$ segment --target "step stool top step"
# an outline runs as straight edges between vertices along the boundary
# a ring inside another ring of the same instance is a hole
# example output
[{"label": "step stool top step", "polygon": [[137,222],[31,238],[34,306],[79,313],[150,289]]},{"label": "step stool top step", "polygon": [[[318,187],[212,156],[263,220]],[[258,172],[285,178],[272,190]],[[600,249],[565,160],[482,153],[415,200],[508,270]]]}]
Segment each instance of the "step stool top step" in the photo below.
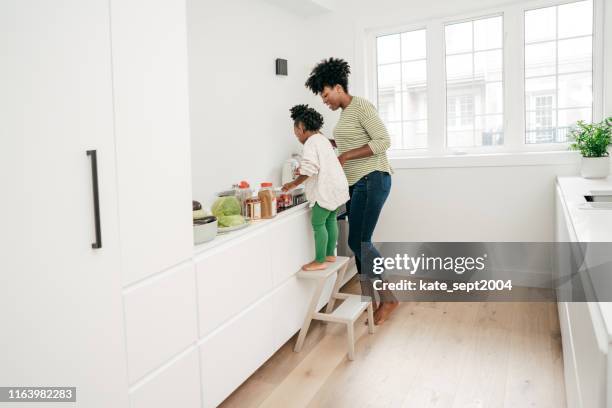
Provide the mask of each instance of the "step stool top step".
[{"label": "step stool top step", "polygon": [[328,264],[327,268],[323,270],[315,271],[308,271],[300,270],[297,274],[298,278],[309,279],[315,279],[326,278],[337,272],[338,270],[349,262],[350,258],[342,256],[337,256],[335,262]]}]

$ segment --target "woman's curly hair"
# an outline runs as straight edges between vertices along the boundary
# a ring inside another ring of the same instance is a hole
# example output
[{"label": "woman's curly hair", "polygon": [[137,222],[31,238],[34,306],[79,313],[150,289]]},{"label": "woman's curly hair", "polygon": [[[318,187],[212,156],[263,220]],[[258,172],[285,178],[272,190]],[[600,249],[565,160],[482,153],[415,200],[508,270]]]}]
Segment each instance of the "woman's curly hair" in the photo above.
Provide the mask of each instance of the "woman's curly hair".
[{"label": "woman's curly hair", "polygon": [[323,125],[324,121],[323,116],[313,108],[308,107],[308,105],[301,104],[295,106],[290,109],[291,114],[291,118],[293,119],[296,126],[300,123],[302,123],[306,131],[319,131]]},{"label": "woman's curly hair", "polygon": [[348,90],[348,77],[351,71],[348,63],[341,59],[332,57],[322,61],[315,66],[305,84],[306,87],[316,94],[320,94],[325,86],[330,86],[341,85],[346,93]]}]

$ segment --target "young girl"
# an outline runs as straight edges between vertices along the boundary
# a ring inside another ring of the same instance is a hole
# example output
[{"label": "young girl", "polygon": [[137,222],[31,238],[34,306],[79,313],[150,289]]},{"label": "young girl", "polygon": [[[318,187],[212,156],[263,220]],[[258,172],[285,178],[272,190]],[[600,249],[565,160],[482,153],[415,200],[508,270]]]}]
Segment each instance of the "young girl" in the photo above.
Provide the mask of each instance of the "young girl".
[{"label": "young girl", "polygon": [[316,253],[315,260],[303,266],[302,269],[308,271],[326,269],[326,262],[335,262],[335,250],[338,236],[337,219],[337,209],[349,199],[347,179],[329,140],[318,132],[323,124],[323,117],[315,110],[305,105],[297,105],[290,109],[291,117],[294,122],[294,132],[299,141],[304,145],[302,158],[299,169],[299,178],[283,186],[283,191],[288,191],[305,182],[306,194],[312,206],[312,217],[311,222],[313,227]]}]

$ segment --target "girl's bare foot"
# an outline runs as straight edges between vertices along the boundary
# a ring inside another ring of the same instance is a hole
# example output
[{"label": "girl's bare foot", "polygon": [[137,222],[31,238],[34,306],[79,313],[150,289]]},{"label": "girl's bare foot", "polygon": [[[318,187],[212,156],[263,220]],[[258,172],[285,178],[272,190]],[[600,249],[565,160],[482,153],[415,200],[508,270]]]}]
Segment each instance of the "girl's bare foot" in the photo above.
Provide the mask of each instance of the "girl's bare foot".
[{"label": "girl's bare foot", "polygon": [[326,262],[328,262],[332,263],[336,261],[336,256],[326,256],[326,259],[325,257]]},{"label": "girl's bare foot", "polygon": [[321,263],[320,263],[316,261],[313,261],[309,263],[302,266],[302,270],[307,271],[312,271],[323,270],[327,268],[327,264],[325,262]]},{"label": "girl's bare foot", "polygon": [[380,325],[384,323],[388,318],[391,313],[398,307],[399,303],[397,300],[393,302],[381,302],[380,306],[376,311],[376,313],[374,317],[374,321],[376,325]]}]

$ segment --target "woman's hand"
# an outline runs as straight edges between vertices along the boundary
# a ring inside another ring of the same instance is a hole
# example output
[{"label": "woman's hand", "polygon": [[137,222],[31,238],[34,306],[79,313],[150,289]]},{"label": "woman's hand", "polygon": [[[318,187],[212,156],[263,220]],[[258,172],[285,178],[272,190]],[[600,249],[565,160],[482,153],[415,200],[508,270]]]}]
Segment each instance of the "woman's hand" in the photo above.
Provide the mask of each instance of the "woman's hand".
[{"label": "woman's hand", "polygon": [[346,155],[343,153],[338,156],[338,160],[339,160],[341,166],[343,167],[347,159]]},{"label": "woman's hand", "polygon": [[296,187],[294,183],[292,182],[291,182],[284,184],[282,187],[282,191],[285,192],[289,191],[295,188]]}]

